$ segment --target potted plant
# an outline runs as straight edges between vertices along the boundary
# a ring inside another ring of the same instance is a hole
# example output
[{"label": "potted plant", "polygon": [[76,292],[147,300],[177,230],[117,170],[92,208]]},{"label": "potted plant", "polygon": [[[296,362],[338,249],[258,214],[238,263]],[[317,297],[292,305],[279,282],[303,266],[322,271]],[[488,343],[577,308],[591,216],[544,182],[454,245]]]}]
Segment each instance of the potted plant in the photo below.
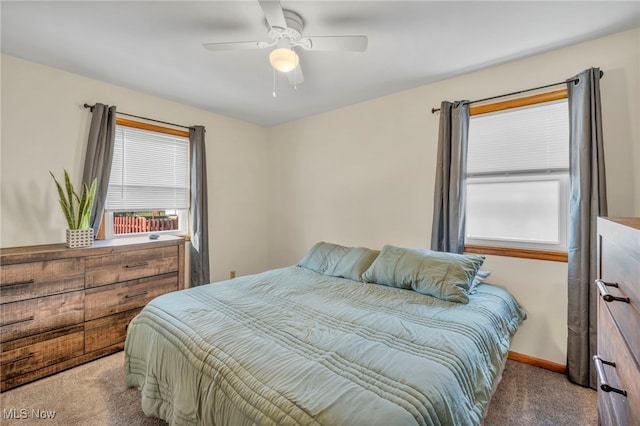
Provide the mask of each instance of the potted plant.
[{"label": "potted plant", "polygon": [[93,230],[90,226],[90,218],[95,196],[97,184],[97,179],[94,179],[90,187],[83,183],[82,194],[78,195],[74,189],[66,169],[64,172],[64,178],[65,188],[60,184],[51,171],[50,172],[58,190],[60,206],[67,222],[68,228],[66,232],[66,242],[68,247],[80,247],[91,246],[93,243]]}]

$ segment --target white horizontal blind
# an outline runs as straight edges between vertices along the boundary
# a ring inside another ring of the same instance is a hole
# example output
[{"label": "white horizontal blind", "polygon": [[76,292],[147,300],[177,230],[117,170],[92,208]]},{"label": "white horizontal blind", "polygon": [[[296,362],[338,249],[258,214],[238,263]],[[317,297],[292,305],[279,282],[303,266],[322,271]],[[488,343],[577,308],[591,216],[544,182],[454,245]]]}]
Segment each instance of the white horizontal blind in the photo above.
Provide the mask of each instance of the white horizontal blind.
[{"label": "white horizontal blind", "polygon": [[189,183],[188,138],[181,137],[123,126],[116,126],[115,144],[109,185],[105,207],[109,210],[116,211],[159,210],[169,210],[189,209]]},{"label": "white horizontal blind", "polygon": [[569,166],[569,123],[567,99],[555,102],[550,102],[494,113],[475,116],[470,118],[467,172],[470,176],[489,173],[493,174],[497,173],[568,170]]}]

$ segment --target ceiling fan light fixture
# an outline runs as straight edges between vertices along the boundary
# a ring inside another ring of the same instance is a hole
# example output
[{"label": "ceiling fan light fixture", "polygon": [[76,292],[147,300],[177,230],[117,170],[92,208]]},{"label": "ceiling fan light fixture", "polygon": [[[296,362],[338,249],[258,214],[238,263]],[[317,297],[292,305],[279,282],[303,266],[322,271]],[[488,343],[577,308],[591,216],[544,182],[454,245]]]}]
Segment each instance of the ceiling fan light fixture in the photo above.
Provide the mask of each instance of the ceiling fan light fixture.
[{"label": "ceiling fan light fixture", "polygon": [[291,49],[287,48],[277,48],[270,53],[269,58],[270,64],[278,71],[285,73],[289,72],[293,70],[297,67],[299,59],[297,53]]}]

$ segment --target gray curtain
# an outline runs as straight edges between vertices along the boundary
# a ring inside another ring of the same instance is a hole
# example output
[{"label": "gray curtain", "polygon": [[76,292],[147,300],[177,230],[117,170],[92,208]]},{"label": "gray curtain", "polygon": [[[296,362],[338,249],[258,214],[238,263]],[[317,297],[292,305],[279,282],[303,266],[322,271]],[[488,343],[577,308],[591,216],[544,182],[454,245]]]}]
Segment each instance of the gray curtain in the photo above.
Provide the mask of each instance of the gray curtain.
[{"label": "gray curtain", "polygon": [[465,200],[466,160],[468,141],[469,115],[469,106],[468,101],[459,101],[452,103],[445,101],[441,103],[438,145],[438,154],[436,172],[431,246],[432,250],[462,253],[464,249],[465,211]]},{"label": "gray curtain", "polygon": [[100,227],[106,199],[113,157],[115,132],[116,110],[116,106],[109,106],[97,102],[92,109],[92,118],[90,126],[82,182],[90,186],[94,179],[97,179],[97,183],[96,194],[90,220],[90,225],[94,231],[94,236],[96,236]]},{"label": "gray curtain", "polygon": [[570,214],[568,242],[568,323],[567,371],[570,380],[584,386],[596,387],[596,378],[591,358],[597,351],[597,291],[594,283],[597,271],[596,245],[597,241],[596,220],[598,216],[607,216],[607,205],[599,80],[601,76],[599,69],[591,68],[573,77],[578,81],[567,81],[568,91],[570,126]]},{"label": "gray curtain", "polygon": [[191,224],[192,228],[190,250],[190,283],[191,287],[210,283],[208,236],[207,177],[206,168],[205,137],[205,130],[203,126],[195,126],[190,129],[191,184]]}]

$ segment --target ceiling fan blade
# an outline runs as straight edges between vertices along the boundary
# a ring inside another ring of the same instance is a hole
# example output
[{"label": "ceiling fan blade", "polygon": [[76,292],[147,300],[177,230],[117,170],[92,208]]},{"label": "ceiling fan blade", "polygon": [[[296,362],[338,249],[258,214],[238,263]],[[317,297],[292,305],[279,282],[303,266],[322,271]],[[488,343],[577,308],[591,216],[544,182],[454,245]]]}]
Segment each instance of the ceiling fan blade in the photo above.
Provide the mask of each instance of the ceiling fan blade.
[{"label": "ceiling fan blade", "polygon": [[[310,43],[310,47],[306,48],[307,50],[322,51],[344,51],[363,52],[367,50],[368,42],[367,36],[360,35],[358,36],[314,36],[306,38]],[[300,45],[304,48],[306,46]]]},{"label": "ceiling fan blade", "polygon": [[287,77],[290,84],[291,85],[293,86],[301,84],[304,82],[304,77],[300,64],[298,63],[297,67],[293,70],[292,70],[287,73]]},{"label": "ceiling fan blade", "polygon": [[283,10],[280,1],[259,0],[259,3],[262,9],[270,28],[276,27],[286,29],[287,26]]},{"label": "ceiling fan blade", "polygon": [[252,41],[248,41],[244,42],[233,42],[211,43],[204,43],[203,46],[206,49],[210,51],[223,51],[238,50],[255,49],[265,47],[261,44],[264,42]]}]

